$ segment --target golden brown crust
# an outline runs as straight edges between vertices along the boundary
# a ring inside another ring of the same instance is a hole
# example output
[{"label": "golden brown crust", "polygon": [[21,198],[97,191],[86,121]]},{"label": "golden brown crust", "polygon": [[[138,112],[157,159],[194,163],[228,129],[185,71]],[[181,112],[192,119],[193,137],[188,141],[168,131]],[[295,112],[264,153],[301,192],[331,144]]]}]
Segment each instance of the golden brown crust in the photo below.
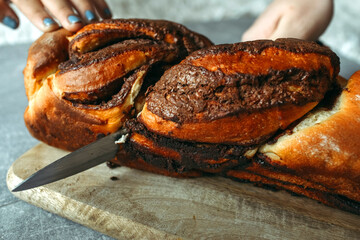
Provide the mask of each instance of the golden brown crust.
[{"label": "golden brown crust", "polygon": [[248,113],[290,104],[303,105],[309,102],[317,102],[321,100],[328,89],[332,87],[339,70],[339,58],[327,48],[319,46],[312,42],[290,39],[281,41],[256,41],[214,46],[194,52],[179,64],[166,71],[150,93],[147,100],[148,109],[163,118],[182,124],[192,122],[209,121],[242,113]]},{"label": "golden brown crust", "polygon": [[298,131],[291,134],[286,134],[277,140],[276,144],[269,144],[262,147],[260,152],[269,157],[269,164],[282,167],[293,170],[300,174],[304,174],[308,172],[320,174],[325,176],[340,177],[344,177],[360,183],[360,124],[359,120],[360,112],[360,72],[358,71],[352,75],[346,87],[341,94],[339,101],[339,109],[333,114],[323,121],[311,126],[306,127]]},{"label": "golden brown crust", "polygon": [[339,65],[337,56],[326,47],[322,47],[312,42],[290,39],[275,41],[258,41],[214,46],[194,52],[179,64],[167,70],[149,94],[144,108],[139,119],[150,131],[161,135],[186,141],[192,141],[210,143],[228,143],[242,145],[258,144],[267,139],[280,129],[285,129],[288,125],[308,112],[323,98],[325,93],[331,88],[338,73]]},{"label": "golden brown crust", "polygon": [[320,184],[302,177],[300,177],[293,173],[282,172],[274,171],[274,169],[268,169],[256,163],[253,163],[245,169],[234,169],[226,172],[226,176],[233,179],[252,183],[261,187],[268,187],[282,190],[286,190],[293,193],[310,198],[332,207],[337,208],[357,214],[360,214],[359,194],[360,190],[359,185],[350,180],[342,178],[334,178],[328,177],[324,180],[328,180],[330,184],[337,189],[334,192],[333,188],[327,188]]},{"label": "golden brown crust", "polygon": [[96,140],[97,138],[109,133],[116,131],[124,119],[124,115],[121,107],[96,111],[89,109],[74,108],[71,102],[65,101],[55,95],[51,88],[51,76],[37,92],[33,100],[29,101],[29,105],[26,110],[24,116],[26,125],[31,134],[40,140],[52,146],[71,151],[75,150]]},{"label": "golden brown crust", "polygon": [[308,114],[294,129],[279,137],[275,143],[270,143],[261,147],[257,156],[260,160],[254,161],[244,169],[234,169],[227,172],[227,176],[244,181],[249,181],[262,186],[269,186],[290,191],[319,201],[327,205],[355,213],[360,215],[360,129],[360,123],[358,119],[360,115],[360,70],[352,75],[338,99],[338,103],[334,105],[332,109],[316,109]]},{"label": "golden brown crust", "polygon": [[67,50],[68,44],[67,36],[71,36],[71,32],[64,29],[59,30],[54,32],[48,33],[44,33],[36,42],[36,44],[32,44],[29,50],[28,55],[27,64],[24,70],[25,88],[28,98],[32,96],[40,87],[43,81],[51,74],[56,72],[60,63],[68,59],[68,54]]},{"label": "golden brown crust", "polygon": [[212,42],[204,36],[198,33],[193,32],[182,25],[170,21],[162,20],[134,19],[119,19],[115,20],[109,19],[98,23],[90,24],[82,28],[74,35],[69,38],[72,42],[70,45],[70,53],[72,54],[85,53],[119,39],[138,37],[148,39],[153,39],[157,41],[163,41],[168,44],[182,45],[185,48],[181,49],[186,53],[183,57],[196,50],[206,47],[211,46]]},{"label": "golden brown crust", "polygon": [[[94,53],[83,55],[81,59],[74,63],[72,62],[68,64],[69,66],[64,67],[56,73],[54,80],[54,86],[59,93],[58,94],[69,100],[80,102],[89,102],[108,97],[107,95],[112,93],[114,88],[119,88],[123,82],[121,78],[134,71],[142,66],[161,61],[168,62],[174,61],[177,57],[176,52],[173,53],[174,50],[161,44],[157,44],[151,41],[142,41],[138,40],[135,42],[129,41],[125,41],[121,43],[112,45]],[[69,79],[76,79],[76,81],[69,81]]]},{"label": "golden brown crust", "polygon": [[291,123],[305,114],[318,104],[312,102],[302,106],[288,105],[256,112],[248,113],[240,113],[235,116],[231,116],[210,121],[200,121],[180,124],[162,118],[148,110],[146,102],[138,120],[145,125],[152,132],[165,136],[182,140],[209,143],[237,144],[242,145],[251,145],[260,143],[271,136],[279,129],[285,129]]},{"label": "golden brown crust", "polygon": [[[132,110],[139,92],[145,93],[142,87],[144,80],[147,86],[158,80],[165,69],[178,62],[189,53],[190,49],[194,50],[213,44],[208,40],[178,24],[166,21],[144,20],[131,20],[123,19],[102,22],[88,25],[73,36],[69,37],[70,33],[63,29],[50,33],[46,33],[30,47],[27,65],[24,71],[24,76],[26,91],[29,101],[29,105],[24,114],[25,122],[31,134],[38,139],[56,147],[68,150],[74,150],[92,142],[98,138],[111,133],[119,129],[130,114],[134,114]],[[140,23],[142,30],[147,30],[153,33],[153,37],[134,31]],[[181,41],[175,41],[174,38],[181,38]],[[186,44],[184,39],[189,39]]]},{"label": "golden brown crust", "polygon": [[[202,57],[193,58],[189,57],[189,60],[184,60],[183,63],[189,62],[191,65],[203,67],[210,71],[221,70],[224,74],[229,75],[241,73],[244,74],[254,74],[258,75],[267,74],[270,69],[280,70],[278,71],[294,68],[304,69],[306,71],[310,71],[317,70],[324,66],[330,71],[330,76],[332,77],[334,73],[334,66],[332,66],[331,57],[324,55],[320,55],[317,53],[312,53],[305,52],[300,54],[298,53],[289,53],[285,50],[280,49],[277,47],[270,47],[263,50],[259,55],[255,57],[254,54],[245,51],[229,52],[223,52],[216,54],[205,55]],[[274,56],[273,58],[269,58],[269,56]],[[249,63],[251,63],[251,67],[249,67]],[[278,57],[274,57],[278,55],[281,55]],[[231,65],[225,63],[232,63]]]}]

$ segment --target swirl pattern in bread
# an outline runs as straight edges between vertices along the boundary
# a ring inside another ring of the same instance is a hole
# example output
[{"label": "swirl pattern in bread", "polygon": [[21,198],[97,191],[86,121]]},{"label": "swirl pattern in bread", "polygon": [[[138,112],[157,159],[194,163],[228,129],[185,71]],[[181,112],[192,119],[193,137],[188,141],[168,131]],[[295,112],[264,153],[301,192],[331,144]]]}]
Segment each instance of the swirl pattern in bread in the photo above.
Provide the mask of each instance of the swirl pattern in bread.
[{"label": "swirl pattern in bread", "polygon": [[215,46],[196,51],[180,63],[167,70],[148,95],[142,113],[129,126],[131,133],[130,139],[126,145],[129,152],[135,152],[139,158],[158,168],[166,168],[169,172],[184,173],[194,170],[216,173],[248,163],[255,153],[258,146],[268,140],[280,129],[284,129],[291,123],[303,116],[321,101],[327,91],[332,88],[339,70],[339,60],[331,50],[311,42],[292,39],[280,39],[276,41],[265,40]]},{"label": "swirl pattern in bread", "polygon": [[290,39],[279,39],[275,41],[264,40],[216,46],[198,51],[192,54],[179,64],[168,70],[150,93],[139,120],[149,129],[161,135],[182,140],[211,143],[229,143],[239,145],[250,145],[262,142],[271,136],[279,129],[284,129],[291,123],[313,108],[323,97],[326,92],[332,85],[339,71],[339,61],[336,55],[329,49],[312,42]]},{"label": "swirl pattern in bread", "polygon": [[147,87],[159,79],[165,69],[172,65],[177,63],[193,51],[212,44],[206,37],[191,31],[179,24],[167,21],[135,19],[119,19],[90,24],[86,26],[74,35],[62,29],[52,33],[46,33],[30,47],[27,65],[24,71],[26,91],[29,103],[24,116],[26,125],[33,136],[49,145],[68,150],[74,150],[96,140],[98,138],[118,130],[129,116],[133,114],[132,110],[140,91],[145,92]]}]

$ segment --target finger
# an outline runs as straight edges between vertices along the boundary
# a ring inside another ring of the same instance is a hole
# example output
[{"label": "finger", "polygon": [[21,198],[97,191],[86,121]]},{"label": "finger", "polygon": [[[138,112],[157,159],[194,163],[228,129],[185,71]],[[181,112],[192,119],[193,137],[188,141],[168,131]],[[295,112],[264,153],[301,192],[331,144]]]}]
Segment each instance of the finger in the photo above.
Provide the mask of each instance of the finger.
[{"label": "finger", "polygon": [[98,20],[98,18],[95,14],[95,9],[92,3],[92,1],[86,0],[71,0],[72,5],[76,8],[77,11],[85,22],[89,23]]},{"label": "finger", "polygon": [[13,11],[5,0],[0,0],[0,10],[1,8],[0,15],[0,21],[6,26],[10,28],[15,29],[17,28],[19,24],[19,20],[17,16],[14,11]]},{"label": "finger", "polygon": [[242,37],[242,41],[247,41],[259,39],[270,39],[273,33],[276,29],[279,22],[281,18],[281,13],[282,15],[281,9],[276,6],[278,5],[270,5],[256,20],[248,30],[244,33]]},{"label": "finger", "polygon": [[59,25],[53,20],[49,14],[44,8],[44,7],[39,0],[24,0],[26,1],[18,0],[14,0],[13,2],[26,17],[39,29],[44,32],[52,31],[58,29]]},{"label": "finger", "polygon": [[302,9],[306,9],[308,5],[304,1],[304,6],[297,6],[292,12],[290,8],[284,9],[283,16],[280,21],[276,30],[272,35],[272,39],[283,37],[289,37],[316,41],[320,36],[326,29],[331,20],[333,12],[333,7],[331,3],[327,4],[324,2],[318,1],[320,2],[315,2],[319,5],[314,6],[314,10],[305,11]]},{"label": "finger", "polygon": [[278,25],[276,29],[272,34],[270,38],[274,40],[278,38],[298,38],[303,39],[307,38],[306,33],[306,26],[303,22],[303,19],[295,19],[295,21],[290,18],[292,17],[285,16],[280,19],[280,20]]},{"label": "finger", "polygon": [[109,7],[105,1],[103,0],[93,0],[93,2],[96,8],[97,12],[100,16],[101,18],[106,19],[110,19],[112,16],[112,14]]},{"label": "finger", "polygon": [[63,27],[68,30],[73,32],[77,31],[83,26],[83,22],[78,14],[74,12],[72,4],[69,1],[65,0],[42,0],[43,3],[50,13],[54,15],[56,19],[60,22]]},{"label": "finger", "polygon": [[285,16],[283,17],[282,17],[276,29],[273,33],[270,38],[274,40],[278,38],[295,38],[309,40],[317,40],[318,36],[314,37],[312,33],[317,31],[313,28],[317,26],[315,25],[311,25],[311,23],[307,22],[307,19],[294,16]]}]

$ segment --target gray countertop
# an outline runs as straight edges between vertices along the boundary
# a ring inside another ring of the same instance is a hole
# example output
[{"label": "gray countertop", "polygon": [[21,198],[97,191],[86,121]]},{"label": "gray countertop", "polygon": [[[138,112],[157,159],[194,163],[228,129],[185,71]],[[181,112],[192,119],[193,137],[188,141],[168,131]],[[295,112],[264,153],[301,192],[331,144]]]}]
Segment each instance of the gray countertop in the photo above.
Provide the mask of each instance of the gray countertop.
[{"label": "gray countertop", "polygon": [[[38,208],[20,200],[13,196],[8,190],[6,184],[6,174],[13,161],[39,142],[31,137],[26,128],[23,121],[23,113],[27,105],[27,101],[23,84],[23,78],[22,71],[26,63],[27,51],[29,44],[0,47],[0,130],[2,139],[0,145],[0,239],[111,239],[111,238],[78,224]],[[229,43],[239,41],[244,30],[250,25],[253,20],[252,18],[244,18],[237,20],[231,20],[218,22],[198,23],[191,23],[185,24],[190,28],[206,35],[216,43]],[[343,57],[341,57],[342,63],[341,68],[341,72],[344,77],[348,77],[360,67]]]}]

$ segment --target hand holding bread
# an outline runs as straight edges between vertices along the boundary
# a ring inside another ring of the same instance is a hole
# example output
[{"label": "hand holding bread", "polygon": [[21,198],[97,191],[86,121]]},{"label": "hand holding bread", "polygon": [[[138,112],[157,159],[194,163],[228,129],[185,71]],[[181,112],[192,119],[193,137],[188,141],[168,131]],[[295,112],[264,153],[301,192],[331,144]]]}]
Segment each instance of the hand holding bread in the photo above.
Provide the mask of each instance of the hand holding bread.
[{"label": "hand holding bread", "polygon": [[246,31],[242,37],[242,41],[247,41],[259,39],[265,39],[290,38],[288,37],[315,41],[320,37],[330,23],[333,15],[334,1],[332,0],[320,0],[316,1],[310,0],[274,0]]}]

